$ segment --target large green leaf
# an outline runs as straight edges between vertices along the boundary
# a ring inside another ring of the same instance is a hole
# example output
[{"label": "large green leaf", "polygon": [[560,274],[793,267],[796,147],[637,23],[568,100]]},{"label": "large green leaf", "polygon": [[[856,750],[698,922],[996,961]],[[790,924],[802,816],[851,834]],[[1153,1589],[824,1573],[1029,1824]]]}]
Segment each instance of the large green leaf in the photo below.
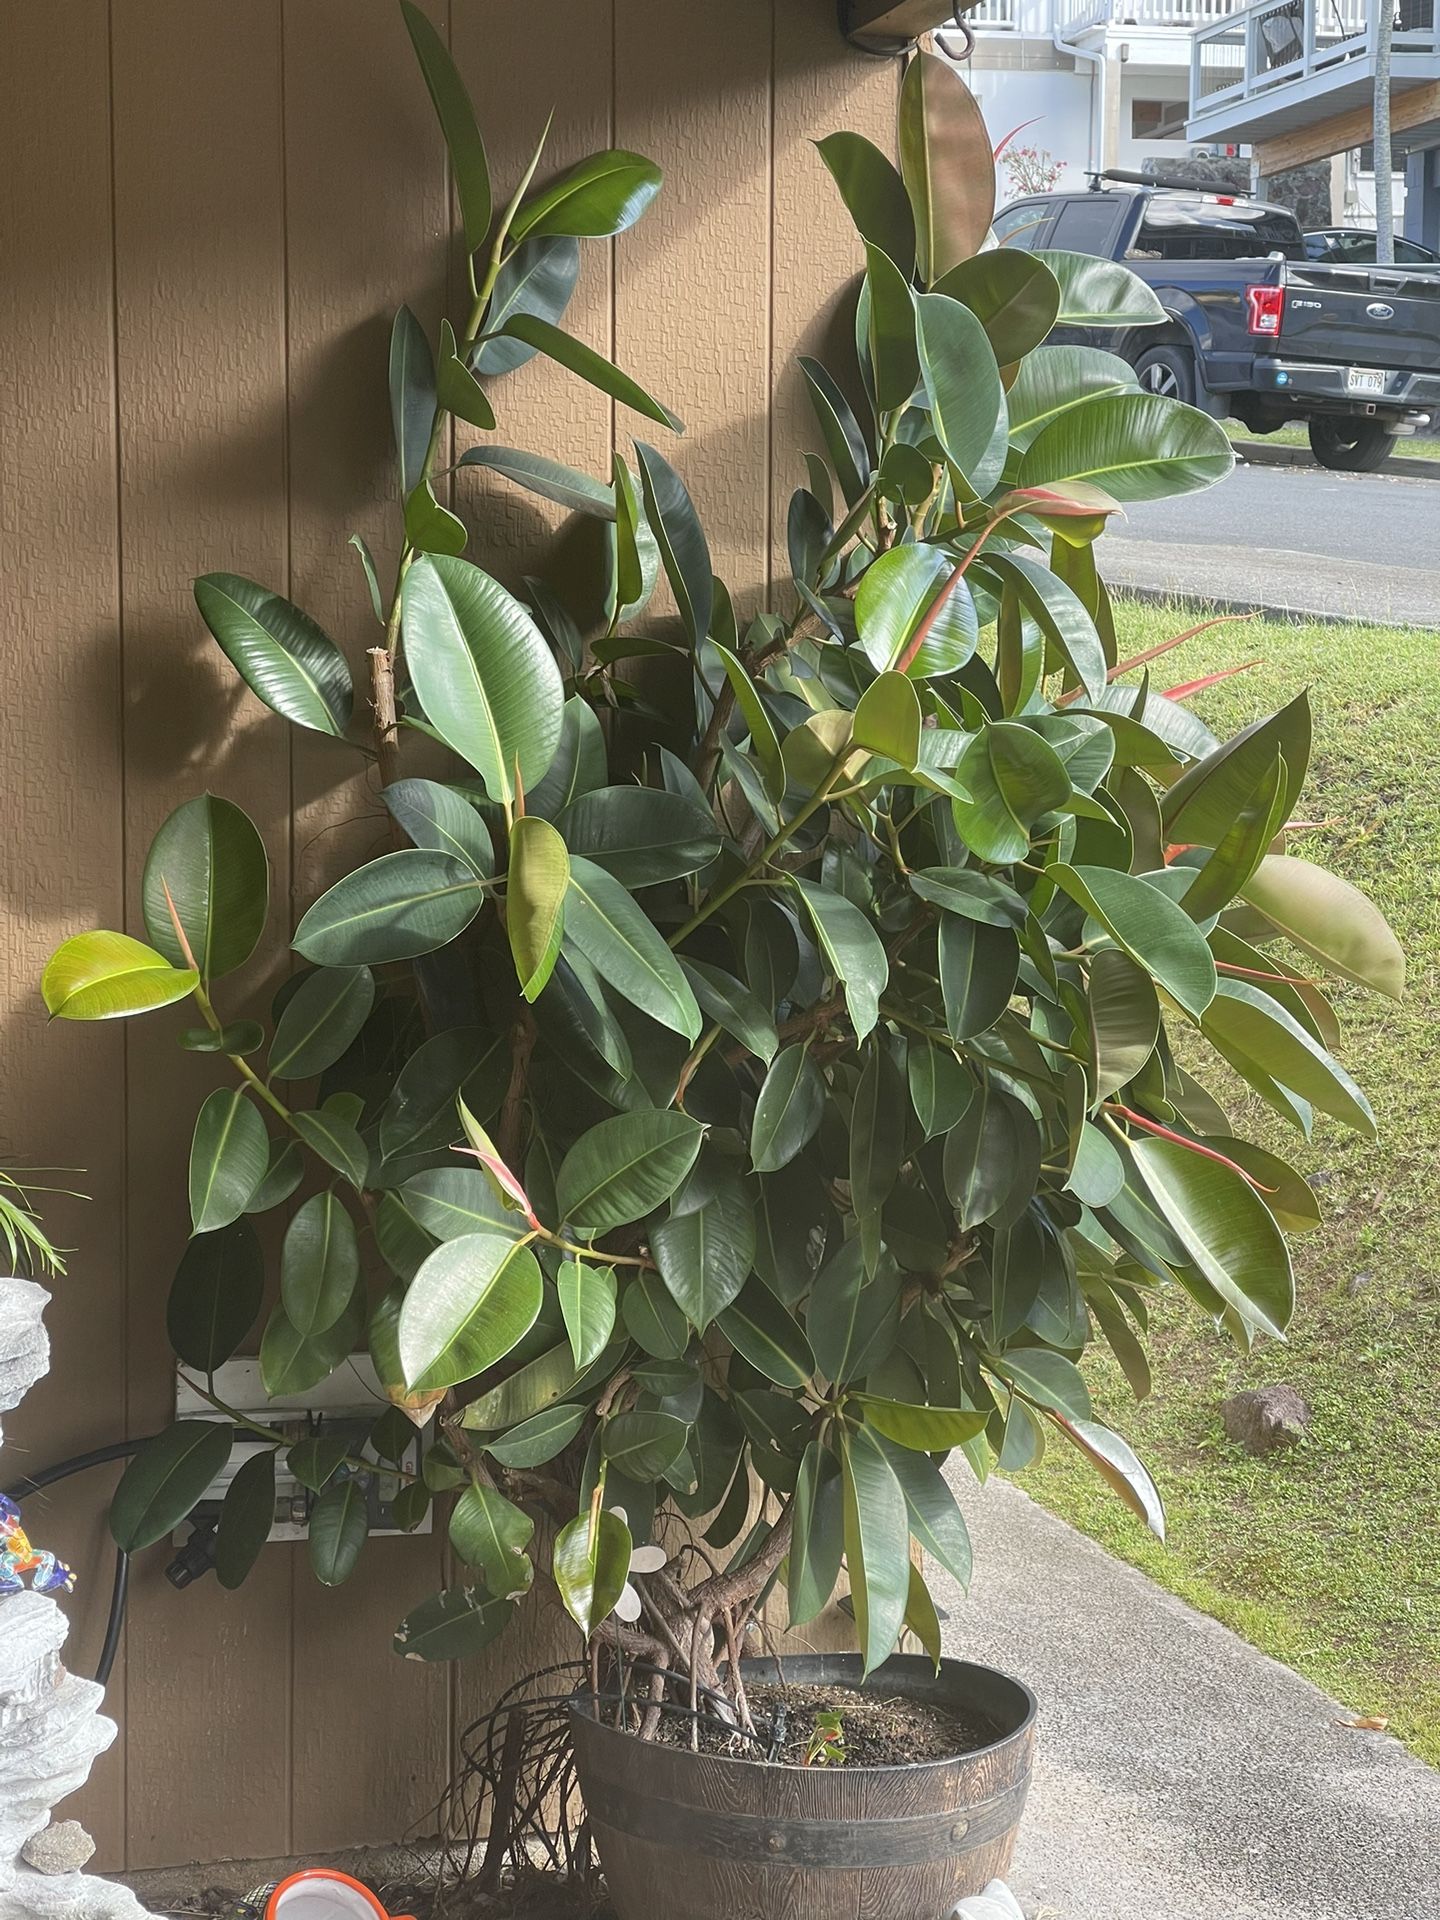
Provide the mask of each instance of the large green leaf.
[{"label": "large green leaf", "polygon": [[908,277],[883,249],[870,243],[866,248],[868,279],[868,345],[876,405],[886,412],[905,406],[914,394],[919,375],[915,306]]},{"label": "large green leaf", "polygon": [[213,1232],[240,1218],[268,1167],[269,1142],[263,1119],[242,1088],[213,1090],[202,1105],[193,1132],[189,1165],[189,1200],[194,1231],[198,1234]]},{"label": "large green leaf", "polygon": [[917,269],[921,280],[930,286],[961,261],[979,252],[994,218],[995,176],[990,140],[979,105],[953,66],[932,53],[919,53],[908,64],[902,84],[899,117],[899,149],[901,170],[915,216]]},{"label": "large green leaf", "polygon": [[658,543],[661,559],[692,647],[698,647],[711,628],[713,598],[713,574],[708,546],[690,495],[676,470],[652,446],[635,442],[648,523]]},{"label": "large green leaf", "polygon": [[936,284],[934,291],[961,302],[973,312],[984,327],[999,364],[1011,367],[1039,346],[1056,322],[1060,304],[1060,287],[1053,272],[1033,253],[1002,247],[978,254],[956,266]]},{"label": "large green leaf", "polygon": [[252,1568],[275,1520],[275,1449],[263,1447],[240,1465],[226,1490],[215,1540],[215,1568],[218,1581],[226,1590],[238,1589]]},{"label": "large green leaf", "polygon": [[1238,1055],[1260,1067],[1263,1073],[1316,1107],[1369,1138],[1376,1137],[1375,1119],[1367,1098],[1347,1073],[1285,1008],[1248,981],[1223,977],[1201,1020],[1202,1030],[1231,1059]]},{"label": "large green leaf", "polygon": [[1377,908],[1348,881],[1291,855],[1266,855],[1244,889],[1244,898],[1264,915],[1277,930],[1327,968],[1341,976],[1399,999],[1404,989],[1405,962],[1401,947]]},{"label": "large green leaf", "polygon": [[907,1050],[907,1074],[912,1106],[927,1140],[948,1133],[957,1122],[972,1098],[975,1084],[954,1052],[924,1039],[912,1039]]},{"label": "large green leaf", "polygon": [[369,1152],[353,1120],[343,1108],[327,1104],[318,1109],[292,1111],[290,1124],[302,1141],[327,1165],[346,1178],[357,1191],[364,1187],[369,1165]]},{"label": "large green leaf", "polygon": [[1017,478],[1019,488],[1048,487],[1078,482],[1097,485],[1114,499],[1131,502],[1177,496],[1208,487],[1231,472],[1235,459],[1224,429],[1208,415],[1153,393],[1110,393],[1055,418],[1030,442],[1022,457]]},{"label": "large green leaf", "polygon": [[914,768],[920,759],[923,712],[915,688],[905,676],[897,672],[882,672],[866,689],[855,710],[852,731],[854,744],[885,756],[905,768]]},{"label": "large green leaf", "polygon": [[269,1056],[270,1075],[282,1079],[306,1079],[324,1071],[344,1054],[361,1031],[374,1005],[375,981],[368,967],[326,967],[309,974],[288,998],[276,1024]]},{"label": "large green leaf", "polygon": [[825,962],[843,991],[857,1039],[863,1039],[873,1028],[878,1017],[879,998],[889,979],[889,961],[878,933],[866,915],[847,898],[803,877],[793,876],[791,884],[805,906]]},{"label": "large green leaf", "polygon": [[1101,866],[1071,867],[1058,862],[1045,870],[1054,883],[1080,904],[1109,936],[1188,1012],[1198,1018],[1214,998],[1217,978],[1212,954],[1196,924],[1171,897],[1144,879]]},{"label": "large green leaf", "polygon": [[1167,316],[1155,292],[1136,272],[1120,263],[1083,253],[1039,250],[1028,256],[1045,265],[1060,285],[1058,325],[1116,329],[1163,323]]},{"label": "large green leaf", "polygon": [[[891,670],[906,655],[917,628],[954,572],[954,564],[939,550],[926,544],[894,547],[877,558],[863,573],[855,601],[856,626],[866,655],[879,673]],[[975,652],[979,629],[978,615],[967,583],[962,579],[955,583],[905,673],[916,680],[951,673],[963,667]]]},{"label": "large green leaf", "polygon": [[164,955],[125,934],[99,930],[74,936],[59,947],[47,963],[41,981],[42,996],[51,1017],[88,1020],[127,1016],[172,1004],[192,993],[199,982],[198,971],[174,968]]},{"label": "large green leaf", "polygon": [[956,776],[970,797],[952,801],[955,824],[964,842],[981,860],[1006,865],[1027,857],[1032,829],[1044,815],[1064,805],[1072,792],[1071,779],[1057,753],[1032,729],[1011,720],[987,723],[967,748],[958,765]]},{"label": "large green leaf", "polygon": [[142,884],[142,904],[147,932],[155,947],[178,969],[190,964],[174,928],[166,890],[185,934],[193,960],[206,980],[234,971],[250,957],[263,930],[268,910],[269,866],[263,842],[247,814],[233,803],[207,793],[178,807],[156,833],[147,856]]},{"label": "large green leaf", "polygon": [[847,504],[854,508],[865,495],[870,473],[870,457],[863,432],[847,399],[829,371],[815,359],[801,355],[797,362],[806,383],[830,461]]},{"label": "large green leaf", "polygon": [[[579,273],[581,251],[575,239],[561,236],[532,237],[511,251],[499,272],[486,315],[487,328],[492,335],[514,314],[531,314],[553,324],[561,319],[572,298]],[[508,373],[532,357],[536,350],[506,337],[489,337],[472,352],[474,371],[483,377]],[[461,455],[461,463],[473,459],[481,450],[472,449]]]},{"label": "large green leaf", "polygon": [[404,1203],[424,1230],[442,1242],[477,1232],[503,1232],[516,1239],[526,1230],[524,1216],[504,1203],[490,1177],[478,1167],[449,1165],[428,1169],[412,1176],[400,1190]]},{"label": "large green leaf", "polygon": [[544,1282],[531,1249],[493,1231],[475,1233],[444,1242],[423,1263],[405,1295],[398,1329],[399,1351],[406,1383],[414,1391],[453,1385],[472,1378],[505,1357],[533,1326],[542,1304]]},{"label": "large green leaf", "polygon": [[464,1586],[442,1590],[417,1606],[403,1619],[393,1638],[393,1650],[404,1658],[422,1661],[443,1661],[474,1657],[495,1639],[509,1623],[516,1608],[511,1600],[491,1598],[484,1591]]},{"label": "large green leaf", "polygon": [[910,1587],[909,1523],[904,1491],[880,1443],[863,1428],[844,1431],[842,1443],[843,1536],[857,1631],[866,1674],[885,1660],[894,1649],[904,1621]]},{"label": "large green leaf", "polygon": [[650,1248],[670,1292],[699,1333],[738,1296],[753,1265],[756,1241],[754,1205],[741,1180],[727,1173],[711,1181],[703,1162],[695,1178],[681,1195],[670,1217],[650,1230]]},{"label": "large green leaf", "polygon": [[1120,948],[1102,948],[1091,957],[1086,1001],[1090,1023],[1090,1042],[1095,1073],[1093,1094],[1102,1099],[1123,1087],[1139,1073],[1154,1050],[1160,1027],[1160,1010],[1156,991],[1148,973]]},{"label": "large green leaf", "polygon": [[569,1522],[556,1537],[552,1557],[553,1577],[565,1608],[587,1639],[614,1609],[627,1581],[633,1548],[630,1532],[618,1514],[598,1506]]},{"label": "large green leaf", "polygon": [[435,363],[429,340],[418,318],[406,304],[397,310],[392,326],[389,363],[389,383],[393,434],[398,462],[401,497],[406,501],[422,482],[437,406]]},{"label": "large green leaf", "polygon": [[1301,789],[1310,756],[1313,728],[1307,692],[1303,691],[1283,709],[1251,726],[1186,769],[1168,789],[1161,800],[1161,816],[1168,842],[1217,848],[1251,798],[1260,778],[1271,770],[1278,755],[1284,756],[1281,815],[1287,816]]},{"label": "large green leaf", "polygon": [[892,1261],[884,1260],[873,1277],[867,1277],[859,1238],[848,1241],[818,1274],[807,1309],[806,1329],[820,1370],[836,1385],[862,1377],[894,1348],[899,1316],[899,1274]]},{"label": "large green leaf", "polygon": [[851,1205],[867,1239],[867,1249],[872,1256],[878,1243],[879,1213],[895,1185],[906,1151],[907,1085],[883,1034],[876,1034],[866,1043],[850,1119],[849,1177]]},{"label": "large green leaf", "polygon": [[863,1409],[866,1423],[886,1438],[907,1449],[924,1453],[946,1452],[975,1438],[984,1430],[989,1418],[988,1412],[895,1402],[867,1394],[857,1397]]},{"label": "large green leaf", "polygon": [[1039,1174],[1040,1145],[1037,1127],[1028,1110],[985,1076],[944,1142],[943,1178],[960,1227],[966,1231],[988,1220],[1004,1221],[1022,1209]]},{"label": "large green leaf", "polygon": [[167,1303],[166,1326],[172,1348],[183,1362],[209,1375],[233,1356],[261,1310],[264,1287],[264,1261],[257,1235],[248,1220],[241,1218],[215,1231],[192,1237],[178,1264]]},{"label": "large green leaf", "polygon": [[165,1537],[185,1518],[228,1463],[235,1431],[228,1421],[179,1420],[143,1444],[124,1471],[110,1505],[109,1521],[111,1534],[122,1551],[133,1554]]},{"label": "large green leaf", "polygon": [[312,1197],[297,1212],[286,1231],[281,1260],[281,1302],[291,1323],[304,1338],[323,1332],[335,1324],[350,1305],[361,1275],[357,1234],[350,1214],[334,1193],[326,1191]]},{"label": "large green leaf", "polygon": [[567,1153],[557,1175],[556,1190],[561,1217],[590,1237],[644,1217],[673,1194],[694,1164],[705,1130],[699,1122],[674,1110],[652,1110],[617,1115],[590,1128]]},{"label": "large green leaf", "polygon": [[948,1031],[957,1041],[973,1037],[994,1026],[1005,1011],[1015,989],[1020,960],[1019,943],[1013,929],[993,927],[955,914],[945,915],[939,930],[939,973]]},{"label": "large green leaf", "polygon": [[804,1043],[794,1043],[776,1054],[757,1099],[750,1137],[752,1165],[757,1173],[773,1172],[790,1163],[818,1131],[823,1113],[826,1090],[824,1079]]},{"label": "large green leaf", "polygon": [[533,1573],[527,1550],[535,1532],[534,1520],[492,1487],[477,1483],[464,1490],[451,1513],[448,1538],[461,1560],[481,1573],[487,1592],[501,1599],[524,1593],[532,1583]]},{"label": "large green leaf", "polygon": [[815,1361],[803,1327],[761,1280],[752,1277],[734,1302],[721,1312],[716,1323],[738,1353],[760,1373],[780,1387],[796,1390],[808,1387],[815,1371]]},{"label": "large green leaf", "polygon": [[272,1398],[304,1393],[330,1375],[363,1342],[365,1330],[365,1299],[363,1289],[357,1289],[347,1310],[336,1323],[322,1333],[306,1338],[293,1327],[281,1307],[276,1307],[267,1322],[260,1346],[261,1376],[267,1394]]},{"label": "large green leaf", "polygon": [[685,877],[708,865],[721,850],[721,834],[709,812],[687,796],[653,788],[629,785],[605,787],[579,796],[556,817],[556,825],[570,850],[601,866],[628,889],[653,885]]},{"label": "large green leaf", "polygon": [[1007,406],[995,355],[981,320],[967,307],[938,293],[917,296],[915,303],[920,366],[930,404],[934,432],[949,460],[977,495],[987,494],[1000,479],[1007,447]]},{"label": "large green leaf", "polygon": [[296,724],[338,737],[344,734],[352,717],[353,693],[350,669],[339,649],[310,617],[279,595],[235,574],[215,573],[196,579],[193,592],[202,617],[223,651],[252,691],[270,708]]},{"label": "large green leaf", "polygon": [[383,1155],[430,1152],[451,1144],[458,1138],[457,1098],[483,1123],[489,1120],[499,1106],[511,1069],[506,1035],[487,1027],[468,1027],[442,1031],[423,1043],[401,1069],[381,1116],[379,1138]]},{"label": "large green leaf", "polygon": [[1067,1356],[1046,1348],[1014,1348],[993,1363],[994,1371],[1028,1397],[1073,1419],[1089,1419],[1092,1411],[1089,1393],[1078,1367]]},{"label": "large green leaf", "polygon": [[792,1543],[788,1561],[788,1590],[790,1626],[800,1627],[815,1619],[828,1605],[838,1579],[844,1547],[843,1518],[840,1470],[834,1455],[817,1442],[810,1441],[801,1463],[794,1500]]},{"label": "large green leaf", "polygon": [[1132,1511],[1163,1541],[1166,1534],[1164,1506],[1158,1490],[1147,1469],[1122,1437],[1100,1423],[1084,1420],[1071,1420],[1060,1417],[1053,1423],[1089,1462]]},{"label": "large green leaf", "polygon": [[570,1258],[561,1265],[557,1279],[557,1293],[576,1368],[584,1369],[597,1360],[611,1340],[615,1324],[617,1305],[617,1287],[613,1269]]},{"label": "large green leaf", "polygon": [[736,703],[751,737],[751,752],[760,769],[766,793],[773,799],[779,799],[785,791],[787,776],[775,724],[752,676],[732,651],[719,642],[711,641],[711,648],[722,664]]},{"label": "large green leaf", "polygon": [[661,1478],[678,1459],[685,1446],[688,1424],[674,1415],[659,1411],[636,1411],[612,1417],[603,1424],[602,1443],[604,1453],[615,1469],[633,1481],[644,1483]]},{"label": "large green leaf", "polygon": [[526,609],[488,574],[459,558],[431,555],[416,561],[406,575],[403,591],[403,617],[406,657],[419,699],[434,730],[480,774],[492,801],[512,803],[520,782],[528,793],[546,773],[559,741],[564,695],[560,676],[549,647]]},{"label": "large green leaf", "polygon": [[588,156],[522,202],[510,227],[511,239],[519,240],[531,235],[556,235],[597,238],[619,234],[635,224],[644,214],[660,190],[662,170],[646,157],[619,148]]},{"label": "large green leaf", "polygon": [[1176,1142],[1157,1138],[1130,1139],[1129,1147],[1151,1196],[1190,1258],[1214,1290],[1248,1325],[1281,1337],[1294,1309],[1294,1285],[1288,1249],[1276,1222],[1259,1195],[1241,1174]]},{"label": "large green leaf", "polygon": [[913,271],[915,258],[915,223],[905,183],[890,159],[865,137],[849,130],[830,134],[815,143],[838,188],[863,242],[882,248],[908,280]]},{"label": "large green leaf", "polygon": [[493,1439],[487,1443],[487,1448],[493,1458],[504,1466],[524,1470],[544,1464],[557,1456],[575,1437],[591,1411],[584,1405],[557,1404],[549,1407],[509,1430],[502,1439]]},{"label": "large green leaf", "polygon": [[415,778],[392,782],[381,792],[387,809],[419,849],[450,854],[470,865],[478,876],[488,878],[494,871],[494,849],[488,829],[475,806],[456,789],[427,779]]},{"label": "large green leaf", "polygon": [[1011,445],[1023,450],[1053,421],[1101,396],[1138,390],[1134,368],[1118,356],[1093,348],[1073,346],[1044,346],[1025,356],[1007,396]]},{"label": "large green leaf", "polygon": [[678,433],[684,430],[680,419],[614,364],[578,340],[537,315],[520,313],[509,317],[500,331],[503,337],[519,341],[551,359],[612,398]]},{"label": "large green leaf", "polygon": [[409,958],[436,950],[456,937],[477,914],[485,899],[472,866],[448,854],[419,849],[406,849],[383,856],[346,874],[308,909],[296,929],[294,949],[324,968],[351,968]]},{"label": "large green leaf", "polygon": [[527,815],[515,821],[510,838],[510,859],[506,889],[506,928],[521,989],[526,1001],[534,1002],[549,981],[560,951],[571,870],[565,841],[555,827],[537,815]]},{"label": "large green leaf", "polygon": [[1070,668],[1070,680],[1094,698],[1106,685],[1107,665],[1102,640],[1083,602],[1055,572],[1020,553],[987,555],[986,571],[1014,590],[1023,611],[1036,623],[1053,651]]},{"label": "large green leaf", "polygon": [[468,251],[474,254],[484,243],[491,223],[492,199],[488,163],[471,101],[448,49],[438,30],[413,0],[402,0],[402,13],[447,145]]},{"label": "large green leaf", "polygon": [[[606,484],[572,468],[524,450],[494,445],[487,442],[464,450],[457,464],[480,466],[496,472],[518,486],[566,508],[568,512],[585,514],[612,522],[616,512],[614,491]],[[504,340],[491,342],[484,351],[516,344]]]},{"label": "large green leaf", "polygon": [[577,856],[571,860],[569,886],[565,898],[564,945],[573,945],[597,970],[612,990],[666,1027],[694,1041],[702,1024],[699,1008],[677,960],[654,925],[622,883],[593,861]]},{"label": "large green leaf", "polygon": [[969,1586],[972,1558],[968,1532],[954,1495],[941,1472],[927,1456],[882,1437],[879,1446],[901,1486],[906,1503],[909,1529],[927,1556],[945,1568],[963,1589]]},{"label": "large green leaf", "polygon": [[321,1492],[311,1511],[308,1528],[308,1545],[311,1567],[320,1583],[331,1587],[341,1585],[352,1573],[369,1532],[368,1507],[365,1489],[351,1476],[331,1483]]}]

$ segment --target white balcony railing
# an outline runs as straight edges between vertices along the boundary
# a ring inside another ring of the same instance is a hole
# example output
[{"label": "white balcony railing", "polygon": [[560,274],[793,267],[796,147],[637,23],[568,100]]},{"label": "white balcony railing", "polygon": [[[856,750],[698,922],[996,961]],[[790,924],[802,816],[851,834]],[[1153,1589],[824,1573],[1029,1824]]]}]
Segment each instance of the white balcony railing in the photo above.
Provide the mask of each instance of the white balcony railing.
[{"label": "white balcony railing", "polygon": [[1020,0],[982,0],[982,4],[965,11],[963,17],[966,26],[977,32],[1012,32],[1017,30],[1020,24]]},{"label": "white balcony railing", "polygon": [[[1375,57],[1378,17],[1377,0],[1261,0],[1228,17],[1199,24],[1192,43],[1191,112],[1193,117],[1230,102],[1259,97],[1280,86],[1319,74],[1334,74],[1349,64]],[[1440,0],[1378,0],[1394,6],[1394,50],[1395,56],[1440,54]]]},{"label": "white balcony railing", "polygon": [[1245,0],[1057,0],[1057,24],[1067,36],[1094,26],[1132,27],[1142,30],[1160,28],[1194,29],[1232,15]]}]

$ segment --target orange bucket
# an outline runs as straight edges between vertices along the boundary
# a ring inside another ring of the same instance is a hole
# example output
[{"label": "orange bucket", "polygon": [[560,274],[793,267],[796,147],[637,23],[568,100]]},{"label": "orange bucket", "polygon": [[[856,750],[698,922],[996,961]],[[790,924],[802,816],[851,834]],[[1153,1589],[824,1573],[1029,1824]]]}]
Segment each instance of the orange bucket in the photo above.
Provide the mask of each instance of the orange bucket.
[{"label": "orange bucket", "polygon": [[264,1910],[264,1920],[411,1920],[411,1916],[390,1916],[370,1889],[350,1876],[332,1869],[306,1869],[287,1877],[276,1886]]}]

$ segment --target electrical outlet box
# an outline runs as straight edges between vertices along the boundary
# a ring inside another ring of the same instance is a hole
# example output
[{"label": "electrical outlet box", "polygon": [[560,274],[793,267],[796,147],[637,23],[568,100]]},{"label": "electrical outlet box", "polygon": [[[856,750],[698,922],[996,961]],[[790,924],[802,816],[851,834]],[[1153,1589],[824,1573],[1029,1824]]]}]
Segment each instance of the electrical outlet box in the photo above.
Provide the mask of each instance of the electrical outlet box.
[{"label": "electrical outlet box", "polygon": [[[239,1358],[216,1370],[212,1392],[244,1416],[285,1433],[287,1446],[276,1457],[276,1504],[268,1541],[296,1541],[308,1538],[310,1512],[317,1497],[288,1471],[287,1447],[319,1436],[342,1438],[351,1457],[374,1463],[373,1473],[342,1466],[338,1474],[359,1480],[366,1495],[371,1533],[398,1533],[392,1506],[404,1482],[391,1462],[381,1460],[369,1442],[371,1428],[388,1403],[368,1354],[354,1354],[321,1383],[299,1394],[271,1398],[265,1393],[258,1358]],[[208,1488],[190,1518],[199,1524],[217,1518],[226,1490],[243,1463],[269,1444],[240,1430],[225,1469]],[[224,1419],[177,1370],[176,1414],[184,1419]],[[417,1429],[399,1465],[412,1475],[420,1472],[424,1441]],[[414,1532],[431,1532],[429,1510]]]}]

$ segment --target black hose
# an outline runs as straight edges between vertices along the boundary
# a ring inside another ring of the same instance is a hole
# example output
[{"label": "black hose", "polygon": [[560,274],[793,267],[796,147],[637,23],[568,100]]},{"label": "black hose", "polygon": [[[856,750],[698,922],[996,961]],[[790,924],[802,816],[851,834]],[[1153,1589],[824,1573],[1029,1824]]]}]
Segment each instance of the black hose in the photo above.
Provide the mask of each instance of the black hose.
[{"label": "black hose", "polygon": [[[23,1476],[0,1492],[19,1504],[42,1489],[90,1468],[129,1457],[146,1445],[152,1435],[136,1439],[128,1439],[72,1456],[38,1472]],[[104,1641],[94,1677],[101,1686],[107,1684],[118,1652],[128,1593],[129,1555],[117,1546],[111,1598]]]}]

